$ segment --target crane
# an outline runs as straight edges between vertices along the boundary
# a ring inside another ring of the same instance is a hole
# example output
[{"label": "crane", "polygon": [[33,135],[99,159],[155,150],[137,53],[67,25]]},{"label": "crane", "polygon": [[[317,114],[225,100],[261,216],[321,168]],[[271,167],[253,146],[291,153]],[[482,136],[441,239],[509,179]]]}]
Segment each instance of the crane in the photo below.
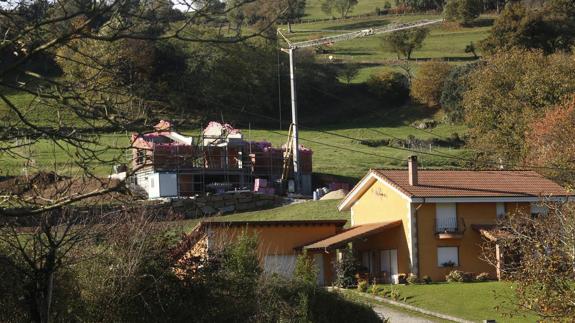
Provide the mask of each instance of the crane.
[{"label": "crane", "polygon": [[290,131],[288,143],[292,150],[286,148],[286,152],[292,155],[285,158],[284,170],[288,167],[290,156],[293,161],[294,179],[296,192],[300,193],[302,188],[301,181],[301,175],[299,161],[299,153],[297,111],[296,86],[294,54],[297,49],[319,46],[352,39],[366,37],[387,33],[427,26],[443,22],[443,19],[435,20],[420,20],[412,22],[391,24],[383,27],[358,30],[338,35],[323,37],[318,39],[296,42],[291,42],[278,28],[277,33],[284,39],[287,44],[287,48],[281,48],[281,51],[287,53],[289,57],[291,104],[292,122],[290,126]]}]

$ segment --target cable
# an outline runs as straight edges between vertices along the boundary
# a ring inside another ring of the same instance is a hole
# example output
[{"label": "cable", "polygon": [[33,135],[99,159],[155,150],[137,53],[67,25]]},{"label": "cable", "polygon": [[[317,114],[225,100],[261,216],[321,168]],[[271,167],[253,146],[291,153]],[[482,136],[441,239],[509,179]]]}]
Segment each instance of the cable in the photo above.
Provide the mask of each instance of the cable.
[{"label": "cable", "polygon": [[[449,159],[474,163],[477,163],[477,160],[439,153],[433,153],[405,148],[386,146],[387,147],[393,149],[411,152],[414,153]],[[310,130],[355,141],[363,141],[360,139],[332,132],[315,128],[305,126],[300,123],[297,125],[301,128]],[[575,172],[575,169],[569,168],[565,168],[542,166],[526,165],[522,165],[521,168],[539,169],[556,170]],[[514,168],[516,168],[520,165],[516,165],[508,163],[503,163],[487,162],[485,166],[496,167],[502,165]],[[241,111],[262,118],[274,120],[275,118],[247,111]],[[380,156],[374,153],[374,155],[385,158],[389,158],[399,160],[398,158],[386,156]],[[348,148],[333,146],[337,148],[349,150]],[[330,145],[324,143],[316,142],[317,144]],[[301,139],[307,141],[314,142],[308,139]],[[366,152],[361,152],[362,153],[371,154]],[[265,131],[274,132],[270,130]],[[352,150],[352,151],[359,152],[359,151]]]}]

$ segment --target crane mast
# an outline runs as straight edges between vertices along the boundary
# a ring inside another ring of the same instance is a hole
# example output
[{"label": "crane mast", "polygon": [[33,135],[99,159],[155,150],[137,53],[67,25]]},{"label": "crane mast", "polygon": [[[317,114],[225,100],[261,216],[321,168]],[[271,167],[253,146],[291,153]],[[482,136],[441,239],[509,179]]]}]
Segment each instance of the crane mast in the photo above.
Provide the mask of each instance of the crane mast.
[{"label": "crane mast", "polygon": [[319,39],[297,42],[290,42],[288,38],[284,36],[279,28],[277,32],[287,43],[287,48],[281,48],[281,50],[289,55],[290,71],[291,112],[292,116],[291,133],[292,138],[291,143],[293,146],[291,150],[293,155],[293,164],[295,188],[295,192],[300,193],[302,189],[301,176],[299,161],[298,122],[297,121],[297,103],[294,54],[297,49],[324,45],[359,38],[367,37],[387,33],[410,29],[423,27],[443,22],[443,19],[435,20],[420,20],[412,22],[404,23],[391,24],[383,27],[377,28],[364,29],[338,35],[323,37]]}]

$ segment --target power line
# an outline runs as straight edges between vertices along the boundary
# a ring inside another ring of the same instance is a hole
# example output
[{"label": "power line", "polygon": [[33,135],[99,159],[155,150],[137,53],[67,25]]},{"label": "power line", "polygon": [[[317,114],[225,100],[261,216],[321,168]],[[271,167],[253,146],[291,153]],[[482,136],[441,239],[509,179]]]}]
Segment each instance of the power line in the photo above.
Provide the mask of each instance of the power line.
[{"label": "power line", "polygon": [[[477,160],[470,159],[441,153],[434,153],[405,148],[389,146],[385,146],[389,148],[399,150],[436,157],[461,161],[477,164]],[[547,166],[523,165],[517,165],[503,162],[499,163],[494,162],[484,161],[485,165],[490,167],[506,166],[513,168],[521,167],[522,168],[538,169],[557,170],[575,172],[575,169],[569,168],[551,167]],[[360,142],[364,140],[357,138],[349,136],[315,128],[305,126],[300,123],[300,127],[306,129],[338,137]],[[247,111],[243,111],[241,112],[257,116],[261,118],[275,120],[275,118]],[[373,154],[374,156],[378,156],[383,158],[387,158],[404,161],[398,158]],[[349,150],[351,149],[337,146],[333,146],[340,149]],[[331,145],[326,143],[316,142],[314,143],[325,145]],[[370,154],[370,153],[360,151],[356,151],[352,149],[352,151]],[[277,132],[270,130],[265,130],[267,131],[277,133]],[[307,141],[314,142],[308,139],[304,139]]]}]

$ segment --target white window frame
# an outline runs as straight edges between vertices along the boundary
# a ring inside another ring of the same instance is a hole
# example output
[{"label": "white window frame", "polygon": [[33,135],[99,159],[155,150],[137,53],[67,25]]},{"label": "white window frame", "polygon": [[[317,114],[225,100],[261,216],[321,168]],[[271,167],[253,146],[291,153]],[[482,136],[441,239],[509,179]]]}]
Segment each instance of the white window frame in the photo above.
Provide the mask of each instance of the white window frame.
[{"label": "white window frame", "polygon": [[445,232],[443,231],[451,232],[455,232],[458,230],[457,215],[457,203],[436,203],[436,226],[435,228],[436,232]]},{"label": "white window frame", "polygon": [[[437,266],[440,267],[444,267],[443,264],[448,262],[451,261],[454,263],[454,267],[458,267],[460,266],[459,251],[459,247],[457,246],[440,246],[438,247],[437,248]],[[441,254],[443,251],[444,255],[446,253],[451,253],[451,255],[443,256],[443,258]]]}]

